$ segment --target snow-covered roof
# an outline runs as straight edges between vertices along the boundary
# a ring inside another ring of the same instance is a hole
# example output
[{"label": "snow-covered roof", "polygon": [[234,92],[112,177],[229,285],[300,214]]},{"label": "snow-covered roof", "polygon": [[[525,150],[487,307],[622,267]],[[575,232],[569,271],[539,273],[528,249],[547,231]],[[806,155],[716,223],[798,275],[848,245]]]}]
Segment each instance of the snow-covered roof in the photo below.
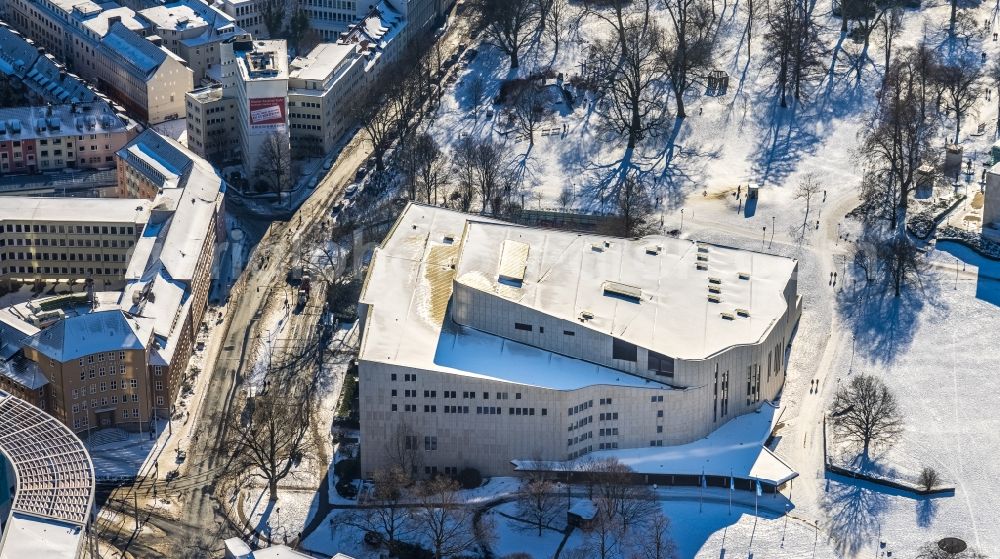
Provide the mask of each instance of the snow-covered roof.
[{"label": "snow-covered roof", "polygon": [[[595,317],[582,325],[674,357],[703,358],[732,345],[757,342],[785,309],[783,290],[795,271],[795,260],[662,237],[633,240],[522,227],[440,208],[409,204],[382,245],[375,250],[360,301],[369,306],[360,358],[568,391],[593,384],[611,384],[666,389],[664,384],[455,325],[446,315],[454,284],[462,284],[573,322],[586,310]],[[710,303],[706,296],[716,275],[720,280],[723,303]],[[499,278],[502,267],[505,274],[523,275],[520,289]],[[708,255],[709,271],[696,270],[700,255]],[[735,308],[749,310],[749,317],[736,317]],[[722,311],[734,312],[734,321],[719,317]],[[639,302],[627,298],[638,290]]]},{"label": "snow-covered roof", "polygon": [[[606,334],[675,358],[704,359],[733,346],[759,342],[786,310],[785,288],[795,279],[796,261],[789,258],[656,235],[635,240],[470,220],[462,242],[455,282],[499,298]],[[519,288],[512,286],[502,267],[512,265],[503,248],[518,245]],[[580,322],[583,312],[593,316]]]},{"label": "snow-covered roof", "polygon": [[101,352],[144,349],[151,339],[154,321],[144,318],[126,316],[121,310],[111,310],[84,314],[68,317],[35,334],[24,341],[24,346],[32,348],[52,359],[61,362],[67,362],[84,356]]},{"label": "snow-covered roof", "polygon": [[39,331],[36,327],[7,313],[0,313],[0,360],[5,360],[10,358],[19,351],[23,340]]},{"label": "snow-covered roof", "polygon": [[649,447],[596,451],[582,458],[568,461],[541,461],[525,459],[512,460],[516,470],[576,471],[585,469],[589,462],[615,458],[638,474],[695,475],[730,477],[756,480],[777,486],[799,475],[764,445],[779,418],[778,407],[765,402],[757,413],[750,413],[734,418],[704,438],[688,444],[663,447]]},{"label": "snow-covered roof", "polygon": [[103,37],[107,34],[114,22],[119,22],[128,29],[133,31],[142,32],[148,27],[146,23],[136,18],[136,14],[131,8],[117,6],[104,9],[95,15],[84,20],[82,25],[99,37]]},{"label": "snow-covered roof", "polygon": [[267,80],[283,80],[288,78],[288,62],[286,41],[281,40],[256,40],[244,42],[238,42],[237,45],[247,44],[251,49],[239,51],[234,49],[237,64],[241,77],[244,81]]},{"label": "snow-covered roof", "polygon": [[113,24],[101,41],[101,46],[113,55],[113,59],[120,63],[129,73],[143,81],[156,71],[167,58],[173,56],[170,52],[155,44],[118,22]]},{"label": "snow-covered roof", "polygon": [[[104,102],[95,101],[90,103],[14,107],[0,109],[0,122],[8,122],[15,120],[21,122],[21,131],[12,139],[25,140],[70,137],[84,133],[91,134],[99,134],[123,132],[135,126],[133,122],[118,115]],[[0,132],[0,142],[12,138]]]},{"label": "snow-covered roof", "polygon": [[21,354],[17,354],[5,360],[0,360],[0,374],[28,390],[35,390],[43,387],[50,383],[41,371],[36,362],[26,358]]},{"label": "snow-covered roof", "polygon": [[0,220],[26,221],[37,220],[41,222],[104,223],[132,223],[140,226],[149,218],[150,201],[140,199],[88,198],[24,197],[4,197],[0,209]]},{"label": "snow-covered roof", "polygon": [[81,102],[90,102],[98,98],[97,93],[84,82],[53,60],[50,55],[44,55],[21,35],[0,22],[0,72],[21,77],[24,84],[37,94],[50,103]]},{"label": "snow-covered roof", "polygon": [[82,442],[63,424],[37,408],[0,390],[0,452],[10,463],[14,470],[16,483],[10,515],[5,523],[3,536],[0,540],[0,559],[19,559],[25,557],[40,559],[71,559],[76,556],[91,513],[94,494],[94,475],[91,460]]},{"label": "snow-covered roof", "polygon": [[570,507],[567,512],[580,518],[586,520],[591,520],[595,518],[598,512],[596,504],[592,500],[586,499],[576,499]]}]

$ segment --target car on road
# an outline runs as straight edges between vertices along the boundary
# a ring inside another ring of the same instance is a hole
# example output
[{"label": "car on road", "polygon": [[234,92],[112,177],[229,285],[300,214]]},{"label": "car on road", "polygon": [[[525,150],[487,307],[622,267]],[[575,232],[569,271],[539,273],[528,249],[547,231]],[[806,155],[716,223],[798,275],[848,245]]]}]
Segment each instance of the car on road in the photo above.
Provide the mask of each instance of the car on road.
[{"label": "car on road", "polygon": [[346,198],[352,198],[361,190],[359,184],[355,183],[347,186],[344,192]]},{"label": "car on road", "polygon": [[330,170],[332,167],[332,159],[328,159],[324,162],[323,166],[323,170]]},{"label": "car on road", "polygon": [[184,462],[186,458],[186,451],[180,450],[179,450],[177,452],[176,462],[179,464]]}]

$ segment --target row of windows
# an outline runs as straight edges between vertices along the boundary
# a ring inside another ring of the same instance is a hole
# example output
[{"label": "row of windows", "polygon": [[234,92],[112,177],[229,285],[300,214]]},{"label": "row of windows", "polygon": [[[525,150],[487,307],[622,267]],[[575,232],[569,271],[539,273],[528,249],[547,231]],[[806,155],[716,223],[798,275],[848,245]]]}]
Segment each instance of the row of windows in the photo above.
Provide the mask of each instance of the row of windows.
[{"label": "row of windows", "polygon": [[[101,406],[116,405],[119,403],[119,396],[113,395],[109,398],[104,396],[101,400]],[[75,414],[80,412],[81,410],[86,411],[88,408],[87,400],[84,400],[80,403],[74,403],[72,406],[72,412]],[[140,400],[137,394],[126,395],[121,395],[121,403],[123,404],[129,401],[137,403]],[[91,408],[98,408],[98,399],[91,399]]]},{"label": "row of windows", "polygon": [[118,277],[124,275],[125,269],[121,268],[94,268],[56,267],[14,266],[8,267],[0,267],[0,275],[10,273],[33,274],[61,274],[65,275],[72,274],[74,275],[79,274],[112,276]]},{"label": "row of windows", "polygon": [[[437,398],[437,390],[423,390],[423,398]],[[418,397],[418,391],[414,389],[404,389],[404,397]],[[505,392],[495,392],[495,399],[500,400],[509,400],[509,393]],[[444,398],[457,399],[457,391],[443,391],[442,393]],[[473,391],[463,391],[463,399],[476,399],[476,392]],[[486,400],[490,399],[490,392],[482,392],[482,399]],[[391,389],[391,397],[397,397],[399,392],[395,389]],[[515,400],[522,399],[522,393],[515,393]]]},{"label": "row of windows", "polygon": [[106,235],[110,234],[125,235],[134,235],[136,229],[132,226],[112,226],[66,225],[26,224],[12,224],[8,223],[5,226],[5,232],[15,232],[54,233],[99,234]]},{"label": "row of windows", "polygon": [[[90,253],[79,254],[73,253],[21,252],[8,252],[0,254],[6,260],[27,260],[50,261],[61,261],[102,262],[102,255]],[[103,262],[128,262],[127,254],[115,253],[110,254],[105,253],[103,256]]]},{"label": "row of windows", "polygon": [[571,438],[567,438],[567,446],[571,446],[579,443],[593,438],[593,432],[589,431],[578,436]]}]

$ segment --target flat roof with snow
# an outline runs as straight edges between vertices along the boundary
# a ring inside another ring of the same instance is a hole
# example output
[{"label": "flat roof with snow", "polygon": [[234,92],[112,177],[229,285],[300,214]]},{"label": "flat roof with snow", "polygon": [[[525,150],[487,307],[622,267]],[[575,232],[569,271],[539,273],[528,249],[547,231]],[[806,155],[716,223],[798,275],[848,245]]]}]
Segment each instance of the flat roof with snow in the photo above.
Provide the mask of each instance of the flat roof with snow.
[{"label": "flat roof with snow", "polygon": [[[786,288],[796,277],[796,260],[783,257],[656,235],[637,240],[486,222],[469,219],[457,264],[456,282],[506,300],[678,359],[705,359],[735,345],[758,343],[787,311]],[[584,311],[593,317],[579,321]]]},{"label": "flat roof with snow", "polygon": [[777,486],[797,477],[798,473],[763,445],[779,420],[780,414],[775,406],[767,402],[756,412],[739,416],[729,421],[703,439],[687,444],[663,447],[649,447],[596,451],[578,459],[566,461],[541,461],[526,459],[512,460],[516,471],[583,471],[589,463],[606,459],[616,459],[638,474],[649,474],[729,477],[754,480]]},{"label": "flat roof with snow", "polygon": [[0,220],[21,221],[84,223],[126,223],[141,224],[147,222],[149,215],[150,201],[142,199],[90,198],[23,197],[4,197],[0,209]]},{"label": "flat roof with snow", "polygon": [[[601,384],[668,389],[667,385],[457,325],[446,316],[454,283],[467,285],[574,322],[584,310],[592,317],[585,326],[677,358],[702,358],[736,344],[757,342],[785,311],[784,289],[796,272],[795,260],[663,237],[632,240],[522,227],[440,208],[411,204],[406,208],[388,236],[373,256],[360,301],[368,305],[361,359],[563,390]],[[720,312],[750,309],[751,315],[734,320],[721,319]],[[723,303],[708,302],[709,287],[722,286]],[[697,270],[696,264],[706,254],[710,271]],[[648,245],[659,247],[651,255]]]}]

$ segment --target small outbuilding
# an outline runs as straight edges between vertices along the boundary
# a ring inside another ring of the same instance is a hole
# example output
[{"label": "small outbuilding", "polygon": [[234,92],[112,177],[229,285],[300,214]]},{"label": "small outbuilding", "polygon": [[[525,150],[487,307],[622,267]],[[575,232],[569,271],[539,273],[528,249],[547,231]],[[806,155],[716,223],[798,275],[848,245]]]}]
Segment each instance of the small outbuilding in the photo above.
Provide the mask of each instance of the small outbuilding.
[{"label": "small outbuilding", "polygon": [[591,500],[587,499],[579,499],[574,501],[567,512],[567,521],[568,525],[585,529],[590,527],[596,518],[598,513],[597,505]]}]

